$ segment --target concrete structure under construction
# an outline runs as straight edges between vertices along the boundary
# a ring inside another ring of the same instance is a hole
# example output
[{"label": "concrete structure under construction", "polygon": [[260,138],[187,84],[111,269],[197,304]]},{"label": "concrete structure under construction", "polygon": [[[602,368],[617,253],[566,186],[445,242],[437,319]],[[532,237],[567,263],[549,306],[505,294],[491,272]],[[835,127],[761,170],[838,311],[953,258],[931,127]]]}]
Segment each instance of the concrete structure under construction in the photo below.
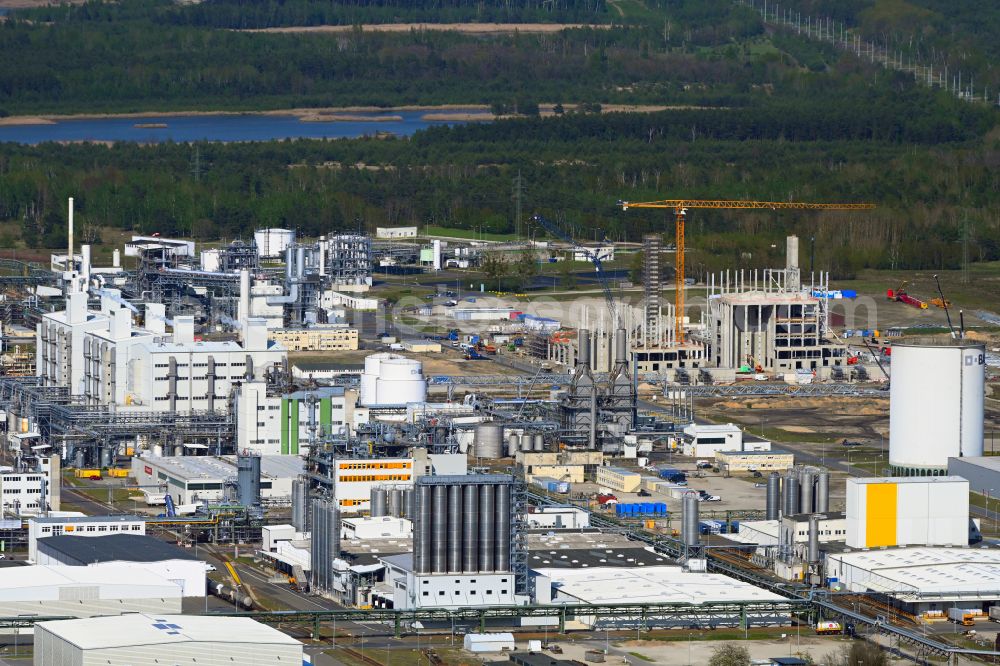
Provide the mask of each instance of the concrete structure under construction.
[{"label": "concrete structure under construction", "polygon": [[820,276],[820,284],[813,289],[803,288],[798,262],[798,237],[791,236],[787,238],[786,269],[726,273],[710,282],[707,311],[703,313],[703,330],[694,336],[705,344],[709,365],[725,368],[747,367],[749,371],[793,373],[799,370],[821,373],[829,372],[821,369],[846,366],[847,356],[844,346],[829,339],[827,303],[825,299],[814,296],[813,292],[828,292],[825,276]]}]

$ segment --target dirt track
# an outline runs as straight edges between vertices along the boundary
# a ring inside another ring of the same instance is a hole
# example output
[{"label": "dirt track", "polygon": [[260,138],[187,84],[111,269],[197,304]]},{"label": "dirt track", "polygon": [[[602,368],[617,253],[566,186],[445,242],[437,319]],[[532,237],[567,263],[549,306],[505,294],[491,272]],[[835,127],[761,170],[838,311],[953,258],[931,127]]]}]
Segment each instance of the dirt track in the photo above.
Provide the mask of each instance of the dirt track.
[{"label": "dirt track", "polygon": [[[584,24],[499,23],[391,23],[389,24],[364,24],[360,26],[361,31],[376,32],[408,32],[412,30],[433,31],[451,31],[472,34],[501,34],[518,32],[525,33],[553,33],[568,29],[592,28],[597,29],[608,29],[611,25]],[[241,30],[241,32],[286,33],[350,33],[357,27],[352,25],[322,25],[320,26],[296,26]],[[9,0],[14,2],[19,1],[30,2],[30,0]]]}]

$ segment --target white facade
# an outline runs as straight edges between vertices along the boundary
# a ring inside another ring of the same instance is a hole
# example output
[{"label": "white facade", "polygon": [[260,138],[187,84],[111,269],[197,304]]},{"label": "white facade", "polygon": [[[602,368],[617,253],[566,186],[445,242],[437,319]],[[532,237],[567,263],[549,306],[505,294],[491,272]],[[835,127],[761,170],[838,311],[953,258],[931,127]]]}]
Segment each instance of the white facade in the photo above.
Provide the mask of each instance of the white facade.
[{"label": "white facade", "polygon": [[733,424],[708,425],[702,424],[690,424],[684,428],[685,439],[683,447],[683,455],[688,456],[706,458],[714,458],[716,453],[722,451],[743,451],[743,432],[739,427]]},{"label": "white facade", "polygon": [[131,612],[180,613],[182,604],[182,587],[144,568],[109,563],[82,567],[54,566],[33,566],[0,568],[0,613],[5,617],[28,615],[89,617],[99,615],[117,615]]},{"label": "white facade", "polygon": [[590,513],[577,507],[569,506],[541,506],[526,515],[526,520],[529,527],[544,529],[580,529],[590,527]]},{"label": "white facade", "polygon": [[918,545],[967,546],[969,542],[969,482],[962,477],[928,477],[848,478],[846,488],[847,546],[851,548],[874,548],[886,546],[914,546]]},{"label": "white facade", "polygon": [[389,485],[400,487],[412,487],[415,476],[415,467],[413,458],[374,458],[372,459],[342,459],[337,462],[335,473],[334,494],[342,513],[354,513],[369,510],[372,488]]},{"label": "white facade", "polygon": [[16,471],[10,468],[0,468],[0,518],[10,515],[17,517],[34,516],[46,511],[58,511],[60,507],[60,459],[56,456],[39,459],[38,469]]},{"label": "white facade", "polygon": [[418,229],[415,225],[408,227],[376,227],[376,238],[383,239],[391,239],[416,238],[418,233]]},{"label": "white facade", "polygon": [[591,262],[593,257],[596,257],[599,261],[604,262],[614,261],[615,255],[615,245],[598,245],[596,246],[579,246],[573,249],[573,261],[580,262]]},{"label": "white facade", "polygon": [[341,538],[347,540],[364,540],[384,538],[409,538],[412,534],[412,522],[408,519],[384,516],[380,517],[367,517],[343,518],[341,522]]},{"label": "white facade", "polygon": [[144,535],[146,522],[143,517],[122,515],[118,516],[42,517],[31,518],[28,522],[28,561],[37,562],[37,545],[39,540],[52,536],[71,535],[82,537],[96,537],[122,533]]},{"label": "white facade", "polygon": [[36,624],[34,666],[95,666],[99,664],[125,665],[154,664],[203,664],[209,666],[224,664],[238,664],[245,666],[299,665],[303,663],[303,646],[298,641],[279,631],[249,618],[203,616],[130,614],[121,616],[47,622]]},{"label": "white facade", "polygon": [[[228,411],[228,397],[235,384],[266,376],[270,369],[282,364],[287,355],[283,347],[267,340],[266,326],[262,320],[250,319],[247,323],[243,345],[233,341],[217,342],[194,341],[193,336],[193,325],[182,332],[175,329],[173,342],[147,342],[136,345],[134,350],[128,387],[131,405],[151,411]],[[184,318],[177,316],[176,320],[179,326]]]},{"label": "white facade", "polygon": [[[958,341],[947,344],[922,344],[896,343],[892,347],[890,398],[890,432],[889,455],[890,465],[902,474],[946,474],[949,457],[982,456],[983,448],[985,370],[985,346],[980,343]],[[928,382],[933,383],[933,390],[928,390]]]},{"label": "white facade", "polygon": [[200,560],[190,559],[166,559],[152,562],[142,561],[133,561],[125,558],[85,564],[80,563],[62,553],[56,552],[43,543],[38,549],[37,564],[44,566],[59,567],[96,567],[112,565],[119,568],[127,568],[131,567],[150,572],[161,578],[172,582],[180,587],[183,597],[203,598],[206,593],[206,563]]},{"label": "white facade", "polygon": [[109,317],[105,314],[89,311],[87,307],[87,293],[75,292],[67,296],[65,310],[43,314],[36,330],[36,375],[41,377],[44,385],[67,387],[72,395],[83,395],[85,391],[84,374],[84,335],[87,331],[106,329],[109,324]]},{"label": "white facade", "polygon": [[415,574],[412,570],[412,553],[399,554],[380,558],[387,568],[385,580],[393,583],[393,608],[398,609],[476,607],[504,605],[509,606],[526,604],[528,599],[514,595],[514,573],[491,573],[469,574],[465,573],[424,575]]}]

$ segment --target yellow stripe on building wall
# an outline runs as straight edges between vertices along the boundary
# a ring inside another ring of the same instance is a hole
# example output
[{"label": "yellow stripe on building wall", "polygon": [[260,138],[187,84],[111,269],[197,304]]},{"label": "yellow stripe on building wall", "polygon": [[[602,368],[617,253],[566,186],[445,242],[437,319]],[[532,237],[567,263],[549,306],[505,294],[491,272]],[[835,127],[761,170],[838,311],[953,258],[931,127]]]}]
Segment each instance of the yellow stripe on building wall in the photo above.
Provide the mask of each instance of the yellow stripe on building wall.
[{"label": "yellow stripe on building wall", "polygon": [[866,547],[893,546],[897,544],[897,512],[898,490],[896,483],[875,483],[867,484],[866,503]]}]

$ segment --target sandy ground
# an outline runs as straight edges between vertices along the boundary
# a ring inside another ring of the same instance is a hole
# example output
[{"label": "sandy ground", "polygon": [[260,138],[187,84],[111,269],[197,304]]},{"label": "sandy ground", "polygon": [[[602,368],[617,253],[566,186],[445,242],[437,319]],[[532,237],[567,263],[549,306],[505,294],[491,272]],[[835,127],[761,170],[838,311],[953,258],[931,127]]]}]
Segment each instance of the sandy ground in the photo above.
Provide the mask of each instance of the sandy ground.
[{"label": "sandy ground", "polygon": [[298,117],[301,122],[387,122],[402,121],[403,117],[399,115],[380,115],[376,116],[341,114],[328,115],[322,114],[310,114]]},{"label": "sandy ground", "polygon": [[[364,24],[360,26],[361,31],[378,32],[408,32],[412,30],[433,31],[450,31],[471,34],[496,34],[520,32],[525,33],[553,33],[568,29],[592,28],[605,29],[612,27],[608,24],[550,24],[528,23],[388,23],[386,24]],[[351,25],[322,25],[320,26],[295,26],[240,30],[244,32],[277,33],[346,33],[353,32],[357,26]]]},{"label": "sandy ground", "polygon": [[[838,652],[847,642],[840,639],[818,638],[804,630],[798,635],[795,628],[789,628],[786,639],[740,641],[661,641],[649,640],[612,641],[606,663],[613,664],[655,664],[665,666],[687,666],[709,663],[715,647],[727,642],[735,642],[748,648],[752,659],[764,659],[772,657],[808,655],[817,660],[822,659],[825,655]],[[562,658],[583,661],[585,651],[589,649],[604,649],[604,641],[573,642],[556,641],[564,651]]]}]

